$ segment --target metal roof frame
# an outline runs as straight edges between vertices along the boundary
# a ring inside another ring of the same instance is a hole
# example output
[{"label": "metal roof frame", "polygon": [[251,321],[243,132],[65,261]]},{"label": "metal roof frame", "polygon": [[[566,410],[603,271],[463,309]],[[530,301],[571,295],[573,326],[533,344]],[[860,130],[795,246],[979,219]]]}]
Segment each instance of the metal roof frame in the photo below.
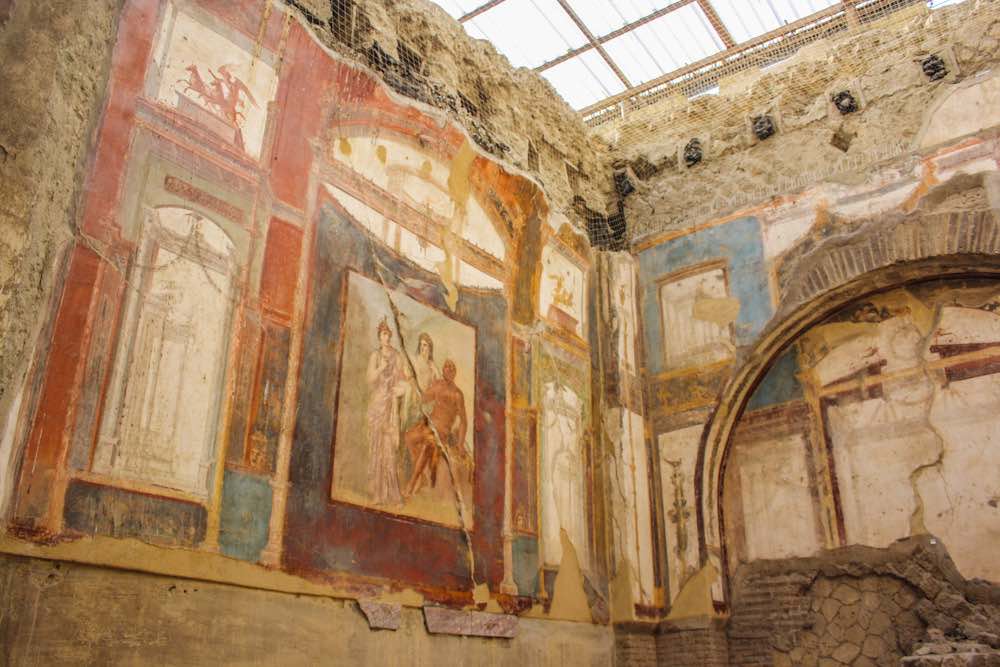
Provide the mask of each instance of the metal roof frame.
[{"label": "metal roof frame", "polygon": [[633,86],[615,61],[607,52],[577,14],[571,7],[566,0],[556,0],[560,6],[567,14],[578,28],[584,35],[592,46],[602,57],[613,71],[627,88],[632,88]]},{"label": "metal roof frame", "polygon": [[[680,8],[698,1],[699,0],[676,0],[666,6],[621,27],[611,32],[596,38],[598,44],[603,44],[628,33],[656,19],[666,15]],[[541,72],[594,48],[593,43],[587,43],[562,55],[552,59],[535,68],[535,72]]]},{"label": "metal roof frame", "polygon": [[464,23],[478,16],[488,10],[502,3],[505,0],[491,0],[479,6],[458,18],[459,23]]},{"label": "metal roof frame", "polygon": [[729,65],[738,60],[750,61],[748,66],[762,67],[782,59],[776,55],[788,50],[790,42],[800,46],[816,40],[833,31],[839,32],[859,25],[864,22],[864,15],[878,15],[879,11],[891,13],[923,1],[919,0],[844,0],[838,3],[776,29],[765,33],[698,61],[672,71],[579,110],[584,118],[615,109],[619,104],[660,87],[676,84],[681,80],[685,87],[706,88],[718,82],[722,63]]},{"label": "metal roof frame", "polygon": [[[587,42],[536,67],[535,71],[540,73],[591,50],[595,50],[625,86],[627,90],[590,105],[580,111],[583,116],[592,116],[611,109],[626,100],[638,97],[656,88],[683,80],[690,87],[692,78],[709,80],[721,63],[744,59],[759,65],[774,62],[777,54],[788,50],[788,38],[800,44],[811,42],[827,29],[849,29],[859,26],[864,21],[863,14],[870,14],[875,7],[892,12],[922,0],[842,0],[826,8],[738,44],[722,20],[711,0],[675,0],[661,8],[603,35],[595,35],[574,10],[570,0],[556,0],[560,7],[576,26]],[[632,85],[622,69],[603,45],[659,18],[666,16],[692,4],[697,5],[706,18],[711,30],[726,48],[708,57],[666,73],[639,85]],[[458,22],[463,23],[482,15],[506,0],[489,0],[459,17]]]}]

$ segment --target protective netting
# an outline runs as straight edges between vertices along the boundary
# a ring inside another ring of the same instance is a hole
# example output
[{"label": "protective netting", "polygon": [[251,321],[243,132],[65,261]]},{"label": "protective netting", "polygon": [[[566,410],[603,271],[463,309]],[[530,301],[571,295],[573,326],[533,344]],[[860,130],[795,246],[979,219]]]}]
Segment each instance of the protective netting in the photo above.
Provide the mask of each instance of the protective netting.
[{"label": "protective netting", "polygon": [[[769,119],[755,116],[753,109],[779,104],[774,100],[755,100],[741,104],[688,104],[687,100],[725,88],[727,80],[736,81],[758,69],[765,69],[790,58],[803,47],[824,39],[836,44],[850,43],[850,57],[831,56],[824,64],[823,80],[831,84],[854,81],[872,70],[880,59],[892,57],[914,59],[913,67],[922,68],[928,84],[948,74],[955,65],[950,45],[954,31],[968,28],[970,22],[995,20],[995,0],[971,0],[939,8],[925,0],[847,0],[834,6],[636,88],[583,111],[584,122],[594,132],[607,139],[620,154],[650,144],[677,144],[676,162],[681,166],[710,158],[702,138],[714,128],[745,128],[749,145],[757,138],[764,139],[776,128],[767,126]],[[768,185],[704,203],[699,210],[685,210],[682,221],[664,218],[628,219],[627,238],[635,239],[737,209],[782,193],[794,192],[840,172],[855,171],[902,154],[910,149],[909,143],[886,137],[884,144],[862,153],[853,151],[823,166],[823,174],[803,171],[788,178],[769,179]],[[781,99],[815,98],[818,86],[815,80],[784,75],[779,82]],[[847,95],[829,100],[847,114],[858,101]],[[819,94],[830,97],[832,91],[824,91],[820,83]],[[636,175],[643,179],[639,166],[632,165]]]},{"label": "protective netting", "polygon": [[[687,100],[726,89],[729,83],[784,62],[806,46],[822,40],[838,44],[850,42],[849,57],[831,56],[822,76],[831,82],[860,78],[888,53],[902,58],[943,56],[951,33],[966,21],[988,20],[996,11],[979,11],[999,0],[868,0],[846,0],[651,81],[581,111],[584,122],[591,131],[609,140],[621,158],[638,151],[628,149],[649,144],[676,144],[676,163],[714,159],[715,139],[706,140],[706,135],[730,133],[736,127],[753,141],[750,132],[768,131],[766,118],[754,129],[759,111],[746,108],[746,104],[687,104]],[[396,92],[446,110],[458,116],[479,146],[503,159],[518,158],[481,122],[493,106],[504,107],[485,90],[454,91],[427,77],[427,59],[434,57],[402,38],[382,44],[379,28],[368,15],[375,5],[359,0],[284,0],[301,11],[310,23],[327,29],[335,44],[371,66]],[[621,201],[634,188],[629,176],[645,177],[633,161],[631,174],[616,164],[615,185],[620,203],[598,211],[587,207],[581,199],[573,204],[570,217],[584,222],[593,246],[621,250],[640,237],[707,219],[788,192],[794,192],[838,173],[863,170],[866,166],[898,156],[910,148],[906,142],[887,137],[879,146],[855,147],[818,168],[802,168],[792,175],[776,174],[762,185],[755,183],[728,193],[721,189],[676,215],[660,212],[656,218],[626,216]],[[834,91],[817,90],[817,81],[784,76],[770,90],[782,99],[829,97]],[[538,171],[539,151],[531,141],[523,158],[530,171]],[[759,165],[749,156],[746,168],[766,172],[770,166],[765,157]],[[568,168],[566,178],[573,193],[580,175]],[[779,101],[754,100],[749,103],[764,108]],[[860,100],[844,98],[834,104],[860,104]],[[770,132],[786,131],[778,120]],[[484,0],[479,7],[496,6]]]},{"label": "protective netting", "polygon": [[[664,81],[652,81],[600,104],[598,108],[584,109],[584,118],[587,125],[596,128],[618,124],[637,111],[653,106],[671,96],[679,94],[690,97],[710,91],[718,86],[721,79],[755,68],[764,68],[791,57],[803,46],[821,39],[838,39],[849,36],[851,32],[870,30],[873,25],[906,7],[927,5],[926,0],[864,0],[834,6],[777,30],[757,37],[737,46],[664,76]],[[902,19],[913,15],[907,14],[896,18]]]}]

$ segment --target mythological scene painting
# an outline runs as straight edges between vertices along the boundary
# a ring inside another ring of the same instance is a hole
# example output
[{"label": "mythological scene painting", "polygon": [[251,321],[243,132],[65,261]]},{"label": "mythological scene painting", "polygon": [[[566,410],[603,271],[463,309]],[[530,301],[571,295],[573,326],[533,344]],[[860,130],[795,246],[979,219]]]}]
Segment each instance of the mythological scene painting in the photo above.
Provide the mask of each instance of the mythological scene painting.
[{"label": "mythological scene painting", "polygon": [[148,83],[149,93],[157,102],[172,108],[210,132],[221,137],[239,151],[255,158],[260,156],[267,118],[268,106],[276,93],[277,77],[275,70],[268,62],[268,53],[253,45],[249,39],[230,29],[223,32],[211,26],[212,20],[174,3],[165,3],[161,27],[153,54],[154,62]]},{"label": "mythological scene painting", "polygon": [[352,272],[348,281],[338,404],[338,418],[333,457],[332,499],[381,511],[452,526],[473,527],[474,448],[473,444],[476,329],[411,298]]}]

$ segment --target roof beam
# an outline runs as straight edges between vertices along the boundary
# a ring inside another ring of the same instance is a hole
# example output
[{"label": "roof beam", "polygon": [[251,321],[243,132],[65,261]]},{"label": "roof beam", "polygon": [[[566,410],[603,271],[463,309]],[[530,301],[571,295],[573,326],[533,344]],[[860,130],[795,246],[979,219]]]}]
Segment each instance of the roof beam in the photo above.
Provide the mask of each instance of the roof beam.
[{"label": "roof beam", "polygon": [[457,19],[459,23],[464,23],[494,7],[502,3],[505,0],[490,0],[482,5],[475,8]]},{"label": "roof beam", "polygon": [[[713,29],[728,48],[733,48],[736,44],[732,36],[709,0],[697,0],[697,3],[705,15]],[[851,0],[845,0],[846,3]]]},{"label": "roof beam", "polygon": [[568,3],[567,0],[556,0],[559,4],[584,35],[593,48],[599,53],[613,71],[627,88],[631,88],[633,86],[618,65],[610,56],[592,33]]},{"label": "roof beam", "polygon": [[842,0],[843,6],[844,4],[848,25],[853,28],[859,26],[860,22],[859,14],[853,0]]},{"label": "roof beam", "polygon": [[[680,68],[589,106],[579,111],[581,115],[586,116],[609,108],[623,101],[683,77],[726,61],[732,62],[738,59],[753,59],[753,66],[758,65],[781,51],[788,49],[789,43],[783,39],[803,29],[800,40],[804,44],[812,41],[808,36],[813,32],[822,32],[831,25],[832,20],[820,25],[812,25],[824,20],[841,17],[841,30],[849,29],[847,4],[837,3],[815,13],[744,42],[736,46]],[[876,15],[881,9],[893,12],[923,0],[877,0],[863,8]],[[847,0],[855,9],[862,0]],[[713,72],[706,72],[704,76],[711,76]],[[775,40],[774,44],[766,45]],[[863,23],[864,17],[859,17]]]},{"label": "roof beam", "polygon": [[[636,29],[677,9],[697,1],[698,0],[677,0],[668,5],[602,36],[596,38],[596,42],[601,45]],[[541,72],[594,48],[593,43],[587,43],[547,62],[535,68],[535,72]]]},{"label": "roof beam", "polygon": [[579,113],[586,115],[607,107],[701,69],[736,56],[757,46],[784,36],[826,18],[836,16],[844,11],[843,5],[835,4],[825,9],[747,41],[743,43],[670,72],[585,108]]}]

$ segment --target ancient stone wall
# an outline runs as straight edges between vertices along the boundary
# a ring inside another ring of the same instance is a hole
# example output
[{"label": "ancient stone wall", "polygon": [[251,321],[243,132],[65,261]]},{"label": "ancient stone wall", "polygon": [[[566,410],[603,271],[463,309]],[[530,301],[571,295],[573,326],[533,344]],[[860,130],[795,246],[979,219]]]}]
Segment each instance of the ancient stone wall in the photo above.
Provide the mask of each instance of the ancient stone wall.
[{"label": "ancient stone wall", "polygon": [[743,665],[743,656],[733,656],[726,630],[726,623],[723,618],[701,617],[675,622],[647,623],[637,622],[616,624],[614,628],[616,665],[623,667],[652,667],[656,665],[675,665],[683,667],[724,667],[731,664]]},{"label": "ancient stone wall", "polygon": [[[422,0],[379,0],[364,2],[349,0],[300,0],[291,3],[306,16],[313,30],[330,48],[369,65],[397,92],[443,110],[465,127],[481,147],[542,181],[553,207],[580,224],[584,222],[571,206],[578,195],[592,209],[604,212],[614,197],[610,155],[605,141],[590,134],[576,114],[541,76],[525,68],[516,69],[486,41],[474,39],[438,5]],[[581,175],[571,183],[567,173],[567,164]]]},{"label": "ancient stone wall", "polygon": [[[951,443],[980,442],[996,429],[991,417],[979,426],[960,416],[964,409],[985,417],[993,412],[970,407],[980,398],[935,402],[993,382],[989,356],[996,345],[991,324],[939,328],[931,315],[912,346],[913,364],[885,358],[885,351],[904,342],[890,335],[865,347],[852,335],[878,321],[902,331],[910,317],[933,313],[936,307],[912,303],[833,326],[810,346],[794,339],[857,299],[859,308],[873,292],[959,272],[997,274],[998,143],[994,99],[997,82],[990,31],[997,21],[995,4],[971,3],[944,11],[910,16],[845,40],[815,47],[755,78],[758,86],[692,100],[682,108],[693,114],[700,105],[721,105],[733,116],[727,104],[751,100],[753,90],[779,106],[789,98],[764,84],[777,86],[815,112],[809,123],[762,140],[730,143],[722,154],[690,167],[674,164],[635,173],[648,178],[628,215],[660,233],[639,237],[634,245],[650,434],[662,532],[658,537],[665,599],[674,618],[712,613],[712,606],[729,606],[722,581],[743,561],[801,555],[848,544],[883,545],[904,536],[939,531],[967,576],[995,577],[974,561],[996,534],[989,484],[959,482],[946,468],[966,465]],[[848,172],[809,172],[809,132],[832,134],[839,123],[857,123],[857,136],[893,142],[901,149],[869,163],[864,146],[852,143],[845,154],[860,156]],[[866,68],[879,90],[866,107],[842,116],[822,90],[838,85],[839,58],[865,40],[886,47],[885,60],[857,57],[851,66]],[[944,376],[924,397],[931,416],[912,405],[912,420],[888,405],[914,388],[899,389],[906,367]],[[914,53],[937,49],[957,54],[950,62],[968,62],[952,79],[930,81],[912,59]],[[927,435],[924,443],[899,444],[891,458],[901,470],[891,475],[877,449],[892,440],[891,427],[874,427],[883,419]],[[685,188],[704,188],[704,202],[728,187],[750,196],[740,205],[700,211]],[[884,530],[873,517],[861,519],[865,507],[893,507],[895,527]],[[847,368],[826,355],[850,340],[859,346],[843,356],[867,367]],[[844,430],[843,417],[853,410],[869,410],[866,428]],[[968,445],[982,455],[975,470],[996,470],[997,461],[988,445]],[[753,179],[767,180],[786,169],[797,177],[756,191]],[[643,136],[672,136],[673,125],[656,122]],[[905,118],[893,126],[878,105],[894,105]],[[978,434],[957,437],[942,422],[967,425]],[[977,357],[946,357],[952,342]],[[671,209],[678,213],[677,224],[661,225]],[[643,133],[620,132],[621,146]],[[807,73],[824,72],[813,91]],[[917,28],[926,23],[946,27],[932,33]],[[971,365],[956,375],[952,362]],[[751,129],[731,125],[733,136]],[[677,142],[664,155],[677,155]]]},{"label": "ancient stone wall", "polygon": [[[509,664],[868,664],[978,650],[996,644],[995,592],[963,581],[926,540],[943,539],[964,575],[996,579],[996,422],[1000,377],[1000,138],[997,5],[981,1],[933,14],[913,13],[842,42],[817,45],[781,66],[677,107],[676,117],[742,118],[772,100],[778,133],[756,141],[743,121],[708,128],[703,161],[689,168],[676,160],[691,124],[654,123],[642,144],[623,126],[611,154],[534,73],[516,70],[427,2],[129,0],[125,4],[0,2],[0,48],[9,95],[0,129],[3,207],[0,376],[6,424],[0,449],[4,552],[88,565],[70,566],[4,557],[0,634],[9,662],[147,661],[191,637],[176,659],[302,662],[338,655],[376,662],[482,661]],[[585,222],[609,223],[613,162],[638,185],[624,212],[639,237],[631,252],[586,235]],[[905,536],[911,546],[796,560],[855,543],[882,548]],[[950,74],[928,81],[915,57],[942,53]],[[842,116],[827,93],[842,86],[857,93],[858,109]],[[208,618],[223,618],[208,641],[198,633]]]},{"label": "ancient stone wall", "polygon": [[355,602],[305,595],[288,594],[60,562],[4,556],[0,558],[0,663],[27,667],[78,664],[178,665],[209,664],[312,665],[320,664],[397,665],[573,665],[601,667],[611,664],[615,648],[609,627],[567,622],[523,621],[515,638],[477,639],[429,633],[421,611],[405,609],[397,619],[398,630],[373,630]]},{"label": "ancient stone wall", "polygon": [[981,582],[963,580],[936,539],[926,537],[900,542],[884,550],[851,547],[828,553],[820,558],[761,561],[741,568],[733,579],[734,613],[728,624],[731,660],[740,666],[841,664],[856,665],[892,665],[922,649],[926,644],[954,642],[967,651],[974,645],[984,658],[1000,646],[1000,589]]},{"label": "ancient stone wall", "polygon": [[618,624],[614,629],[615,635],[615,664],[639,667],[651,667],[658,664],[658,655],[656,631],[656,625],[646,623]]},{"label": "ancient stone wall", "polygon": [[[609,620],[656,614],[655,572],[649,542],[651,512],[646,472],[635,478],[632,467],[646,462],[640,395],[633,392],[625,433],[613,458],[627,507],[615,507],[615,529],[607,519],[608,458],[593,395],[602,327],[593,304],[597,256],[577,224],[558,209],[588,192],[548,192],[469,117],[423,97],[435,88],[423,74],[402,72],[371,48],[330,49],[336,27],[300,7],[267,1],[127,0],[117,14],[109,83],[96,92],[94,142],[83,146],[77,183],[86,183],[63,249],[61,269],[40,320],[46,323],[29,357],[37,373],[21,385],[2,443],[3,551],[280,592],[362,601],[377,612],[371,628],[420,608],[431,632],[495,638],[515,636],[522,616],[606,626]],[[639,371],[634,308],[623,340],[632,385]],[[619,554],[623,583],[613,587],[607,560],[613,547]],[[392,25],[376,3],[351,15]],[[401,24],[438,11],[421,5],[393,18]],[[487,641],[473,651],[476,660],[489,652]],[[418,88],[401,90],[401,73]],[[634,278],[626,257],[621,280]]]},{"label": "ancient stone wall", "polygon": [[660,665],[677,665],[685,667],[723,667],[727,665],[740,664],[731,654],[725,631],[725,625],[721,620],[713,618],[700,618],[677,622],[666,622],[660,625],[657,638],[658,660]]},{"label": "ancient stone wall", "polygon": [[[57,278],[64,268],[66,247],[76,235],[79,200],[92,140],[106,86],[121,0],[75,2],[7,0],[0,5],[0,87],[4,92],[0,99],[0,314],[0,417],[6,426],[0,439],[0,459],[5,461],[12,445],[12,422],[16,421],[19,407],[18,389],[28,378],[31,353],[48,310]],[[0,479],[7,478],[9,471],[1,471]],[[0,483],[0,496],[6,487]]]},{"label": "ancient stone wall", "polygon": [[[994,2],[970,2],[932,12],[919,4],[851,36],[819,41],[802,49],[794,57],[764,70],[750,70],[723,81],[718,94],[705,94],[694,99],[672,98],[627,114],[624,120],[596,129],[610,139],[616,159],[631,165],[636,191],[626,199],[626,215],[633,238],[679,231],[726,215],[735,214],[777,197],[792,195],[825,182],[834,189],[860,183],[871,169],[912,155],[914,150],[935,145],[941,137],[924,127],[926,114],[947,90],[994,70],[1000,43],[1000,12]],[[983,112],[995,119],[979,128],[996,124],[995,104],[963,104],[966,114],[950,125],[955,134]],[[948,75],[931,81],[922,71],[921,61],[933,53],[947,61]],[[778,130],[763,141],[754,135],[750,118],[769,113]],[[702,141],[702,160],[689,168],[682,157],[683,148],[694,137]],[[851,93],[857,110],[842,114],[831,100],[835,93]]]}]

